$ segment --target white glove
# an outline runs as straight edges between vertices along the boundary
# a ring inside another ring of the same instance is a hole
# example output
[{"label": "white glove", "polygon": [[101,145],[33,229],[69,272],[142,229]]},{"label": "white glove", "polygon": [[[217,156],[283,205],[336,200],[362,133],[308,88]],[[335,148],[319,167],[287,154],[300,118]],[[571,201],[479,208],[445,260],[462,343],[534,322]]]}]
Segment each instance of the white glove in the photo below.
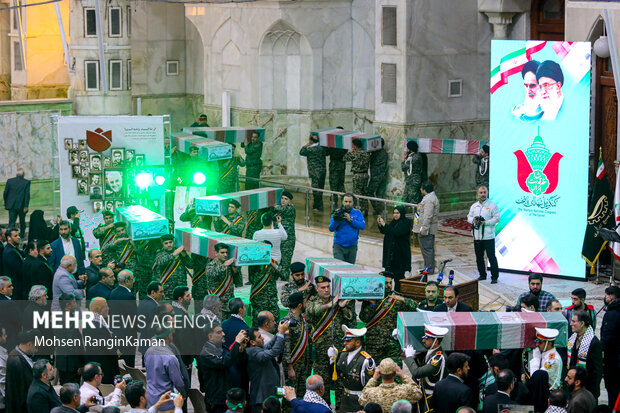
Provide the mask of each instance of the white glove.
[{"label": "white glove", "polygon": [[398,330],[396,327],[392,332],[392,338],[393,336],[394,340],[397,340],[398,342],[399,336]]},{"label": "white glove", "polygon": [[333,346],[329,348],[327,352],[328,356],[329,356],[330,364],[334,364],[336,360],[338,354],[338,350],[334,347]]},{"label": "white glove", "polygon": [[410,357],[414,357],[416,353],[416,352],[412,345],[409,345],[404,348],[405,355],[407,358]]}]

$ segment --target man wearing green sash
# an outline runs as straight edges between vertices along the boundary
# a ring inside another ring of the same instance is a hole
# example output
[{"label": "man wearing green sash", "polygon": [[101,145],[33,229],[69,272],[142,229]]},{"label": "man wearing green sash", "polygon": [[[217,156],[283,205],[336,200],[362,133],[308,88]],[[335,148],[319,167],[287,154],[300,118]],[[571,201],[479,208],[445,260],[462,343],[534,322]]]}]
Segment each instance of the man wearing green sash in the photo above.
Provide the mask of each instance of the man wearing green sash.
[{"label": "man wearing green sash", "polygon": [[330,392],[333,388],[338,393],[334,376],[335,372],[334,366],[336,355],[330,356],[327,351],[341,350],[343,346],[343,342],[339,326],[343,325],[354,326],[355,320],[355,315],[352,303],[347,300],[339,300],[338,296],[331,296],[331,280],[324,276],[317,276],[315,280],[317,294],[308,301],[306,308],[306,314],[313,327],[312,338],[316,355],[314,367],[314,373],[324,378],[325,392],[323,396],[326,402],[330,404]]},{"label": "man wearing green sash", "polygon": [[410,299],[402,296],[392,290],[393,274],[389,271],[384,271],[378,274],[385,276],[385,298],[382,300],[364,300],[361,309],[359,316],[361,321],[365,322],[367,330],[366,337],[366,351],[372,355],[375,360],[382,360],[389,357],[393,359],[397,364],[401,365],[400,356],[401,351],[400,344],[392,336],[392,332],[396,327],[398,312],[405,311],[416,311],[417,307],[417,303]]},{"label": "man wearing green sash", "polygon": [[108,243],[111,241],[115,234],[114,223],[114,215],[111,211],[105,210],[102,213],[104,220],[98,227],[93,230],[93,236],[99,241],[100,251],[104,251]]},{"label": "man wearing green sash", "polygon": [[218,243],[214,245],[215,257],[207,266],[204,278],[206,277],[209,294],[213,294],[218,296],[222,304],[222,320],[229,319],[230,313],[228,303],[234,296],[234,292],[235,286],[233,282],[233,278],[238,271],[237,267],[233,265],[234,258],[228,258],[228,253],[229,249],[227,245],[222,243]]},{"label": "man wearing green sash", "polygon": [[230,199],[227,206],[228,212],[226,215],[222,215],[214,220],[214,226],[216,231],[239,237],[241,237],[245,228],[245,219],[239,214],[238,210],[240,207],[240,203],[236,200]]},{"label": "man wearing green sash", "polygon": [[311,332],[311,327],[303,314],[305,309],[304,300],[304,294],[301,292],[295,292],[288,297],[288,303],[289,311],[285,319],[289,319],[289,330],[285,337],[285,342],[282,362],[287,385],[294,386],[297,394],[305,394],[306,390],[306,379],[310,374],[312,368],[311,351],[312,343]]},{"label": "man wearing green sash", "polygon": [[176,287],[183,286],[187,286],[187,268],[192,268],[192,261],[183,246],[174,249],[174,236],[167,234],[161,237],[163,249],[156,255],[153,268],[155,277],[163,285],[165,299],[169,300],[173,300],[173,292]]},{"label": "man wearing green sash", "polygon": [[115,233],[112,239],[108,242],[104,251],[102,251],[103,259],[104,264],[114,260],[114,262],[124,264],[124,269],[134,272],[137,266],[137,256],[135,252],[135,245],[127,233],[127,224],[123,222],[117,222],[112,225],[114,225]]},{"label": "man wearing green sash", "polygon": [[256,321],[259,313],[266,311],[270,312],[274,317],[277,324],[280,318],[280,314],[278,305],[277,278],[277,265],[272,259],[271,264],[259,266],[260,270],[257,274],[253,274],[252,280],[250,279],[251,284],[250,301],[252,309],[252,313],[253,325],[256,325]]}]

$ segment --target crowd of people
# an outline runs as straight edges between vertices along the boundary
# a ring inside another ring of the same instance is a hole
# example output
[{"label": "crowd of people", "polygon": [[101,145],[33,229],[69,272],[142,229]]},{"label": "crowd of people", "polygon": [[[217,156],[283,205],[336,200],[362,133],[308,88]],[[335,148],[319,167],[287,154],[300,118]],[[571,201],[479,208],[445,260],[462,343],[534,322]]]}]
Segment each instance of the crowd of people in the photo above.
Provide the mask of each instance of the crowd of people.
[{"label": "crowd of people", "polygon": [[[620,287],[607,287],[600,336],[596,335],[596,311],[581,288],[571,291],[572,305],[566,308],[551,294],[542,289],[543,275],[532,274],[511,312],[561,312],[570,326],[565,348],[555,346],[561,331],[538,327],[533,348],[455,351],[441,346],[449,329],[426,323],[417,347],[405,345],[396,328],[399,311],[471,312],[473,308],[461,300],[459,287],[426,280],[425,299],[419,302],[400,294],[400,282],[411,269],[410,234],[417,234],[427,275],[435,273],[435,240],[439,202],[432,186],[417,171],[424,162],[414,142],[408,142],[402,169],[409,174],[407,201],[420,204],[410,220],[404,207],[395,206],[391,221],[378,217],[379,230],[383,233],[384,299],[346,300],[332,293],[332,280],[321,274],[310,280],[304,262],[294,262],[296,212],[292,193],[284,190],[279,207],[243,212],[238,201],[230,200],[221,217],[198,216],[191,202],[180,219],[194,226],[271,244],[271,264],[247,267],[249,299],[244,301],[235,290],[244,285],[246,270],[236,266],[229,247],[223,243],[215,243],[213,260],[189,252],[169,235],[145,241],[132,241],[124,222],[115,222],[113,213],[104,210],[102,223],[92,231],[100,246],[86,251],[77,207],[68,208],[66,221],[57,217],[49,226],[40,212],[32,219],[26,245],[22,245],[23,233],[13,227],[0,229],[1,254],[0,299],[0,412],[83,412],[98,405],[107,413],[125,410],[150,413],[187,411],[187,398],[197,389],[208,413],[349,412],[389,413],[434,412],[496,412],[501,405],[534,406],[534,412],[589,413],[608,410],[617,403],[620,381],[615,372],[620,365]],[[486,279],[485,253],[491,265],[491,283],[499,282],[493,238],[499,215],[482,180],[468,217],[473,226],[474,246],[481,281]],[[366,229],[364,211],[354,207],[355,195],[344,193],[341,207],[332,213],[328,229],[334,233],[333,257],[355,264],[360,231]],[[334,185],[344,162],[353,162],[354,192],[367,194],[369,156],[356,141],[352,151],[330,153],[330,186],[334,169]],[[322,188],[325,178],[325,149],[312,140],[300,152],[308,158],[313,186]],[[75,328],[54,328],[35,320],[50,309],[70,320],[86,312],[94,321]],[[607,405],[599,404],[603,377],[608,398]],[[315,198],[315,209],[322,209],[321,196]],[[138,323],[122,323],[117,319],[137,319]],[[135,379],[140,367],[146,381]],[[277,280],[286,282],[278,289]]]}]

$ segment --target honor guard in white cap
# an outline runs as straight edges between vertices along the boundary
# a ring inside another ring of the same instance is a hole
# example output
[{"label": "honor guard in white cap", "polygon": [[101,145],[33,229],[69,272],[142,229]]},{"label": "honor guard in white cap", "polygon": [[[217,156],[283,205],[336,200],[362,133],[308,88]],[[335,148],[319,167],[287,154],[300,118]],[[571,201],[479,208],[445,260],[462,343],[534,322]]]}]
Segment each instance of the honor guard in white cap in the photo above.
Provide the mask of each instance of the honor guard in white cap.
[{"label": "honor guard in white cap", "polygon": [[549,386],[550,390],[554,390],[560,388],[562,384],[562,359],[554,346],[554,342],[559,333],[558,329],[542,328],[536,327],[535,347],[532,349],[527,349],[523,355],[523,366],[527,380],[538,370],[543,370],[547,371],[549,379]]},{"label": "honor guard in white cap", "polygon": [[367,329],[365,328],[353,329],[342,324],[342,329],[345,334],[344,339],[345,347],[338,357],[336,364],[336,370],[339,382],[343,387],[343,392],[341,401],[338,410],[342,412],[356,412],[362,410],[362,406],[359,403],[359,399],[366,384],[372,377],[375,372],[375,362],[369,353],[362,350],[362,341]]},{"label": "honor guard in white cap", "polygon": [[413,378],[418,380],[423,390],[423,399],[419,400],[420,411],[425,412],[433,412],[432,400],[435,384],[440,380],[447,377],[446,358],[441,347],[442,338],[450,331],[446,328],[424,324],[425,333],[421,338],[422,343],[427,350],[426,352],[418,354],[411,344],[404,348],[406,357],[405,363],[409,369]]}]

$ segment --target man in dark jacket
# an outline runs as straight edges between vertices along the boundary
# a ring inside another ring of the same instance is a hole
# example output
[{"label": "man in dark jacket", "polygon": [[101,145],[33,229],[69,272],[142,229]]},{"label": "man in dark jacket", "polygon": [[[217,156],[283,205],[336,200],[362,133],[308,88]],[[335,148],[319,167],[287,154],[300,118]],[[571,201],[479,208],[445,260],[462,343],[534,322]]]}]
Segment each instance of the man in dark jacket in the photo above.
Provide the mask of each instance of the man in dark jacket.
[{"label": "man in dark jacket", "polygon": [[224,340],[225,336],[221,326],[215,322],[205,326],[205,332],[207,339],[200,354],[198,362],[198,367],[199,373],[202,377],[200,390],[204,392],[205,404],[209,413],[223,413],[227,411],[226,400],[226,392],[230,387],[230,383],[228,370],[233,364],[237,362],[240,356],[239,351],[244,348],[247,342],[247,334],[245,330],[239,331],[230,350],[224,347]]},{"label": "man in dark jacket", "polygon": [[[80,383],[81,376],[79,370],[85,365],[84,350],[82,345],[83,341],[82,333],[76,328],[64,328],[55,330],[55,336],[60,340],[74,340],[73,343],[80,343],[70,347],[64,346],[56,347],[56,367],[59,372],[59,384],[72,383]],[[59,298],[59,304],[62,311],[69,314],[73,314],[76,310],[77,306],[77,302],[75,296],[70,293],[63,293]]]},{"label": "man in dark jacket", "polygon": [[57,270],[63,257],[66,255],[72,255],[77,260],[77,271],[76,275],[81,275],[86,274],[84,264],[85,256],[80,243],[78,239],[70,235],[71,225],[68,221],[61,221],[58,225],[60,238],[51,243],[52,254],[49,260],[51,266],[54,272]]},{"label": "man in dark jacket", "polygon": [[70,206],[67,210],[67,216],[68,220],[71,224],[71,236],[77,239],[81,246],[82,256],[86,255],[85,254],[85,249],[84,234],[80,226],[80,215],[82,211],[78,210],[78,208],[74,206]]},{"label": "man in dark jacket", "polygon": [[466,304],[459,301],[459,291],[458,287],[454,286],[447,286],[444,290],[444,302],[436,306],[434,310],[436,312],[473,312],[472,307]]},{"label": "man in dark jacket", "polygon": [[27,397],[29,389],[33,379],[32,364],[33,366],[32,356],[36,353],[37,349],[35,345],[35,337],[41,334],[36,330],[30,330],[25,332],[20,333],[18,337],[19,345],[9,352],[7,361],[6,372],[6,396],[5,403],[7,412],[16,413],[20,413],[27,412]]},{"label": "man in dark jacket", "polygon": [[[131,292],[134,282],[134,277],[132,272],[128,270],[121,270],[118,275],[118,286],[110,294],[108,303],[110,307],[110,316],[134,317],[137,313],[136,296]],[[122,354],[121,357],[127,365],[133,367],[135,364],[135,348],[131,346],[119,348]],[[117,337],[127,337],[131,336],[137,339],[137,331],[129,326],[124,326],[120,325],[113,330]]]},{"label": "man in dark jacket", "polygon": [[33,380],[28,391],[27,399],[28,413],[49,413],[53,408],[61,405],[61,402],[51,383],[54,378],[54,369],[48,361],[43,359],[35,362],[32,368],[33,376]]},{"label": "man in dark jacket", "polygon": [[582,382],[584,387],[591,392],[597,400],[600,395],[600,382],[603,375],[603,367],[602,346],[599,340],[596,336],[592,327],[590,315],[587,311],[576,311],[573,315],[570,325],[573,333],[569,338],[567,349],[568,349],[568,364],[570,369],[578,365],[585,365],[587,372],[587,379]]},{"label": "man in dark jacket", "polygon": [[19,216],[21,236],[22,238],[24,236],[26,227],[25,217],[28,209],[30,198],[30,181],[24,178],[24,171],[21,167],[18,168],[16,177],[7,180],[3,196],[4,199],[5,209],[9,211],[9,227],[11,228],[15,227],[17,216]]},{"label": "man in dark jacket", "polygon": [[497,392],[485,398],[483,406],[483,413],[498,413],[498,405],[505,404],[512,405],[517,404],[511,399],[510,394],[515,386],[515,375],[511,370],[507,369],[505,370],[501,370],[496,376]]},{"label": "man in dark jacket", "polygon": [[435,385],[432,400],[433,409],[435,413],[454,413],[462,406],[471,406],[473,397],[471,388],[464,383],[469,371],[469,357],[461,353],[456,352],[449,355],[446,363],[448,369],[449,375]]},{"label": "man in dark jacket", "polygon": [[[147,297],[141,299],[137,309],[138,316],[144,320],[144,326],[140,332],[140,340],[153,338],[154,333],[155,325],[154,327],[153,322],[159,301],[163,300],[164,294],[163,286],[158,281],[152,281],[147,287]],[[144,345],[137,348],[141,353],[143,357],[147,349]]]},{"label": "man in dark jacket", "polygon": [[14,228],[11,228],[6,231],[7,239],[7,243],[4,249],[3,256],[3,275],[10,277],[14,288],[12,299],[17,300],[27,299],[27,291],[24,291],[24,283],[22,271],[22,267],[24,259],[20,251],[20,244],[21,238],[18,230]]},{"label": "man in dark jacket", "polygon": [[52,287],[53,283],[53,272],[48,260],[51,256],[52,252],[49,242],[40,239],[37,244],[38,254],[31,267],[30,279],[31,285],[43,285],[47,289],[49,301],[53,299],[53,291]]},{"label": "man in dark jacket", "polygon": [[32,278],[33,268],[37,261],[38,253],[37,242],[29,241],[24,251],[26,255],[22,264],[23,284],[22,289],[26,299],[31,287],[38,284],[32,283]]},{"label": "man in dark jacket", "polygon": [[616,286],[610,286],[605,289],[605,296],[606,312],[603,318],[602,324],[600,332],[601,336],[601,342],[604,355],[603,358],[603,370],[605,384],[608,394],[609,406],[613,406],[618,397],[620,390],[620,378],[617,373],[620,365],[620,287]]},{"label": "man in dark jacket", "polygon": [[248,361],[248,371],[250,379],[250,403],[252,413],[261,413],[262,404],[265,399],[271,396],[277,396],[277,388],[280,382],[279,370],[277,362],[277,358],[281,355],[284,347],[284,335],[288,329],[289,320],[281,322],[278,326],[278,332],[273,340],[264,346],[264,340],[260,332],[256,327],[249,330],[250,339],[249,346],[246,350]]},{"label": "man in dark jacket", "polygon": [[102,268],[99,272],[99,282],[89,289],[87,291],[86,295],[87,305],[94,297],[100,297],[104,298],[108,300],[113,289],[116,280],[114,274],[112,270],[108,268]]},{"label": "man in dark jacket", "polygon": [[102,267],[103,259],[102,252],[98,249],[95,248],[88,251],[88,257],[90,264],[89,266],[85,268],[86,273],[87,277],[87,290],[96,285],[99,281],[99,272]]}]

